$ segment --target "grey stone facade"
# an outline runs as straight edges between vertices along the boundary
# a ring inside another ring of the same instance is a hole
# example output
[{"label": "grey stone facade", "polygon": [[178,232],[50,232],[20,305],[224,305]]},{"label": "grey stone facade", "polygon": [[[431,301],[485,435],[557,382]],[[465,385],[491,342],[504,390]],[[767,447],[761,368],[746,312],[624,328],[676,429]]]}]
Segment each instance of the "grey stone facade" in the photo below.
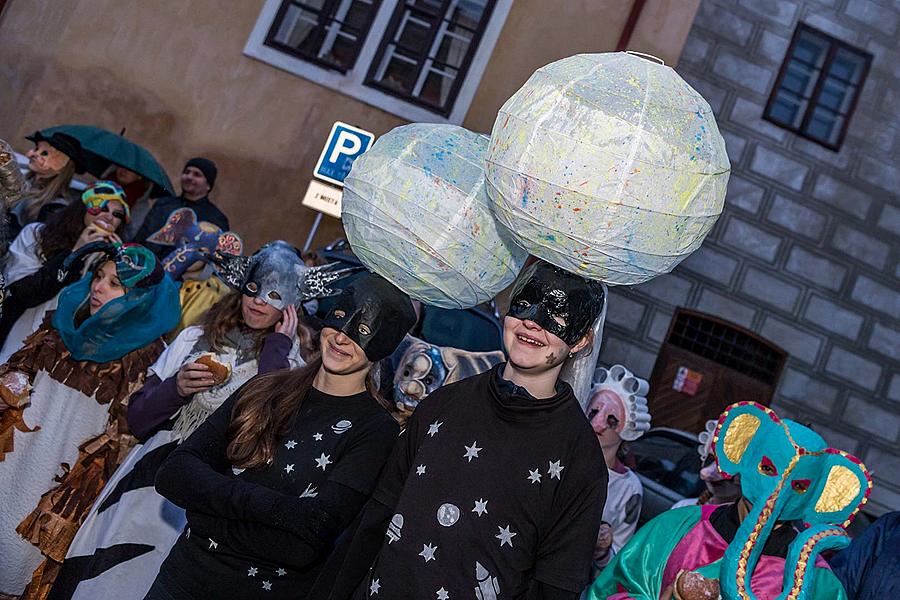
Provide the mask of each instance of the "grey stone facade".
[{"label": "grey stone facade", "polygon": [[[892,0],[702,0],[677,71],[711,103],[726,141],[733,168],[724,213],[700,250],[671,273],[642,286],[612,289],[602,363],[623,362],[643,377],[649,375],[676,305],[706,311],[756,331],[791,353],[774,405],[780,413],[813,425],[832,445],[856,453],[876,475],[870,511],[900,510],[900,267],[898,263],[900,221],[900,3]],[[873,64],[840,152],[833,152],[762,120],[763,111],[797,22],[803,22],[874,54]]]}]

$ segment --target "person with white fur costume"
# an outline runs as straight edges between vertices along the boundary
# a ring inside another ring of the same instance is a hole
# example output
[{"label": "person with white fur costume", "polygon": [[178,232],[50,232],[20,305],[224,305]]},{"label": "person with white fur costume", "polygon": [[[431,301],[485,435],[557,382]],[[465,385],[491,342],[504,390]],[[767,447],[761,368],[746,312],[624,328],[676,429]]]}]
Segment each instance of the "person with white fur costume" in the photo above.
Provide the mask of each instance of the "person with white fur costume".
[{"label": "person with white fur costume", "polygon": [[603,451],[609,475],[606,503],[603,510],[603,520],[598,536],[592,566],[592,579],[634,534],[641,508],[643,490],[640,480],[634,472],[623,464],[619,457],[622,442],[638,440],[650,427],[650,415],[648,411],[646,397],[649,388],[647,380],[636,377],[623,365],[614,365],[608,369],[600,367],[596,370],[586,413]]}]

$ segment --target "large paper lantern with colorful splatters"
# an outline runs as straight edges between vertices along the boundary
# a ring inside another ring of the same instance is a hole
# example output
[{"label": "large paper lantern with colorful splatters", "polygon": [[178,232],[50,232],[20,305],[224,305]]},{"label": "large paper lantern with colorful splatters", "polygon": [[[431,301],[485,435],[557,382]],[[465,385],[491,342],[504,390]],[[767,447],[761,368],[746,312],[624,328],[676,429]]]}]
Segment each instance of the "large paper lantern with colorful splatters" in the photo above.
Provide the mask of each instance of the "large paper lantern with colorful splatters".
[{"label": "large paper lantern with colorful splatters", "polygon": [[498,222],[529,252],[568,271],[611,284],[637,284],[669,271],[698,247],[721,214],[731,165],[709,104],[670,67],[629,53],[576,55],[540,68],[501,108],[493,128],[485,169],[488,188]]},{"label": "large paper lantern with colorful splatters", "polygon": [[427,304],[447,308],[467,308],[489,300],[513,282],[528,255],[498,231],[485,189],[483,166],[489,138],[452,125],[412,124],[396,128],[382,137],[355,162],[345,182],[342,204],[342,221],[353,251],[366,266],[391,281],[411,296]]}]

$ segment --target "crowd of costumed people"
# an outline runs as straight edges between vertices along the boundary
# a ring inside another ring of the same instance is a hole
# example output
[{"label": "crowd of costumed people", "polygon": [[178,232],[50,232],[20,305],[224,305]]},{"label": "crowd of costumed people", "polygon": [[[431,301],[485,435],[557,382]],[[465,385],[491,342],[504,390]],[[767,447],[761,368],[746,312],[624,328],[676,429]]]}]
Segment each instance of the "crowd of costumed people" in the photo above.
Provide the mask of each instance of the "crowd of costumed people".
[{"label": "crowd of costumed people", "polygon": [[[900,534],[891,514],[851,543],[846,529],[869,495],[872,479],[860,460],[827,444],[814,430],[740,397],[720,399],[728,407],[698,434],[699,476],[707,490],[638,526],[645,493],[627,448],[650,429],[649,385],[626,365],[598,363],[611,286],[638,285],[670,271],[700,246],[722,212],[731,165],[709,104],[668,66],[631,53],[581,54],[541,67],[501,106],[489,137],[454,125],[414,123],[389,131],[355,162],[345,182],[341,222],[360,268],[323,264],[282,239],[250,252],[210,197],[219,174],[214,161],[199,156],[184,163],[179,195],[150,153],[138,146],[127,162],[109,148],[132,142],[94,127],[63,126],[37,131],[24,176],[8,143],[0,142],[2,299],[0,389],[0,598],[159,600],[230,598],[314,599],[737,600],[884,598],[897,596]],[[473,352],[415,337],[424,310],[473,308],[497,299],[502,308],[502,350]],[[73,177],[84,172],[97,179],[74,192]]]}]

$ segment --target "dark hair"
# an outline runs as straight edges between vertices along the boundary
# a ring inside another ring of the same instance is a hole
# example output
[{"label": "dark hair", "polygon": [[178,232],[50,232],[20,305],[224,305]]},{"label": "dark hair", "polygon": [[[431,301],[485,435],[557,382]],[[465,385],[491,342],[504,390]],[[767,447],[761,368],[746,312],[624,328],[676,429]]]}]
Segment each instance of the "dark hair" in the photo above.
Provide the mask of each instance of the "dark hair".
[{"label": "dark hair", "polygon": [[[64,209],[51,214],[39,233],[39,247],[41,259],[46,260],[62,251],[70,251],[85,228],[84,219],[88,207],[78,198],[72,200]],[[121,238],[124,234],[125,222],[123,219],[116,231]]]},{"label": "dark hair", "polygon": [[[228,441],[226,453],[230,463],[237,468],[251,469],[265,466],[273,460],[277,439],[287,434],[293,426],[304,400],[312,387],[315,377],[322,365],[321,355],[317,355],[308,365],[299,369],[277,371],[256,377],[245,386],[234,405],[226,435]],[[384,409],[391,413],[392,406],[378,393],[375,377],[375,365],[366,375],[366,389]]]},{"label": "dark hair", "polygon": [[[204,316],[202,323],[204,334],[209,343],[212,350],[216,352],[222,352],[225,346],[224,342],[227,332],[239,325],[243,324],[241,305],[241,296],[239,292],[233,291],[224,296],[209,308]],[[261,345],[261,338],[257,343]]]}]

